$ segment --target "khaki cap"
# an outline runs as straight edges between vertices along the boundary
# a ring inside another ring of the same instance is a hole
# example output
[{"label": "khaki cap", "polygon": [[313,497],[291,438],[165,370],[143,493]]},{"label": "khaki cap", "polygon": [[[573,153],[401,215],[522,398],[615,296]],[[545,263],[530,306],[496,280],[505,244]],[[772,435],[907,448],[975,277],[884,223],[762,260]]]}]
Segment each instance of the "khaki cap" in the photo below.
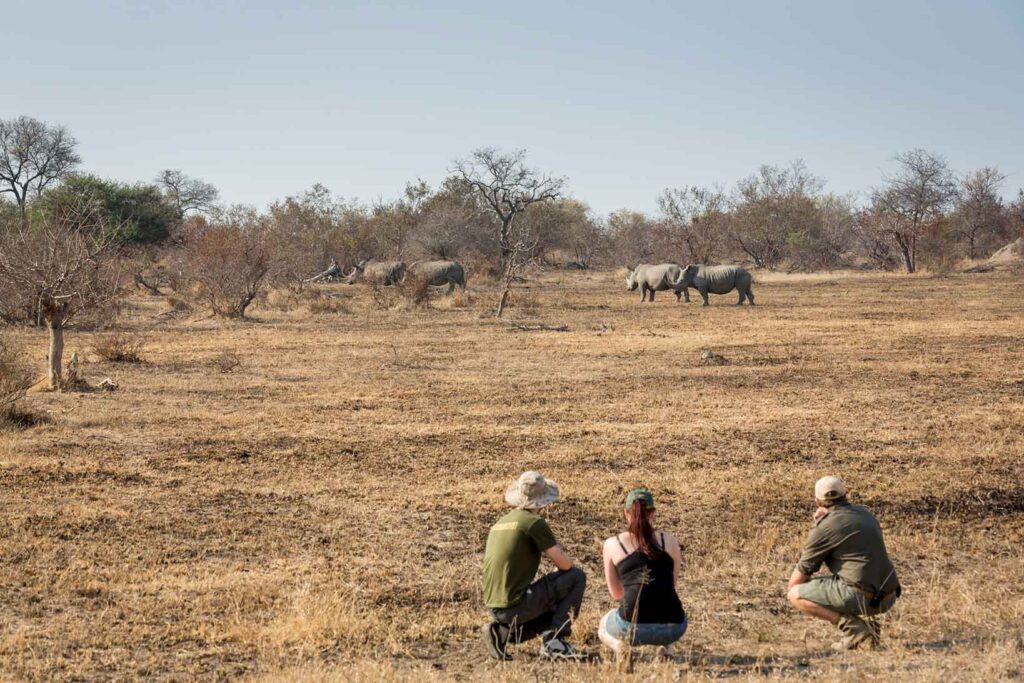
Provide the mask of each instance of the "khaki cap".
[{"label": "khaki cap", "polygon": [[846,488],[842,480],[838,477],[830,475],[821,478],[815,483],[814,492],[816,499],[823,502],[832,501],[846,496],[847,492]]}]

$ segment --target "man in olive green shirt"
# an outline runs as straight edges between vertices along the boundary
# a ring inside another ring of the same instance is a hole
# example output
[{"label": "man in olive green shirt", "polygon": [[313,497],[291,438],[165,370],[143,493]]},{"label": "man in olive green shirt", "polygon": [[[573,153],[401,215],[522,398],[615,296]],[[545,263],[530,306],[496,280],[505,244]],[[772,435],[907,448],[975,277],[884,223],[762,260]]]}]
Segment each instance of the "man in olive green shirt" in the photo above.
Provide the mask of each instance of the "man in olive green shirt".
[{"label": "man in olive green shirt", "polygon": [[[523,642],[539,635],[542,639],[541,655],[553,659],[577,659],[583,656],[564,640],[571,632],[571,622],[578,616],[587,578],[558,544],[548,524],[536,511],[559,498],[558,486],[536,472],[525,472],[506,490],[505,499],[514,509],[496,522],[488,534],[485,552],[482,582],[484,602],[495,620],[484,627],[484,639],[491,657],[501,660],[509,660],[508,644]],[[557,570],[534,581],[543,554],[556,566]]]},{"label": "man in olive green shirt", "polygon": [[[815,521],[789,582],[787,597],[798,610],[839,626],[842,638],[832,646],[840,650],[853,649],[865,643],[878,644],[880,628],[874,619],[865,619],[888,611],[902,592],[894,568],[888,556],[879,522],[867,508],[849,503],[845,486],[838,477],[826,476],[815,484],[815,498],[818,507],[814,515]],[[811,578],[824,562],[832,575]]]}]

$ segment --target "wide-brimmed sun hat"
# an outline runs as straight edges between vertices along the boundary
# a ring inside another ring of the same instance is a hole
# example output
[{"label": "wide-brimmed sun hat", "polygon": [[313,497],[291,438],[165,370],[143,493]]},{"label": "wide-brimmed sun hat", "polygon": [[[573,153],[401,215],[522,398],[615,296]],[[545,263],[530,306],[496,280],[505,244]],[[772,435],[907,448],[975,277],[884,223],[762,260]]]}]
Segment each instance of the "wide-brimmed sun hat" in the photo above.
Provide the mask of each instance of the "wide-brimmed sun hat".
[{"label": "wide-brimmed sun hat", "polygon": [[556,483],[545,478],[541,473],[534,471],[526,471],[518,479],[510,484],[505,493],[505,501],[514,507],[519,508],[535,510],[557,501],[560,495],[560,489]]},{"label": "wide-brimmed sun hat", "polygon": [[821,478],[815,483],[814,492],[816,500],[823,502],[830,502],[844,497],[848,494],[845,485],[839,477],[830,475]]}]

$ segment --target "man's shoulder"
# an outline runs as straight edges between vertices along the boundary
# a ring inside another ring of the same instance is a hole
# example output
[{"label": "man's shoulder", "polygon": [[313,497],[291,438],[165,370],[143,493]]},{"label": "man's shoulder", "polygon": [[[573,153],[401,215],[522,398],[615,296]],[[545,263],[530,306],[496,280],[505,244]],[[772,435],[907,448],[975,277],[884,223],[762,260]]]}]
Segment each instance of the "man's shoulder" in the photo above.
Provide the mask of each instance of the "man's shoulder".
[{"label": "man's shoulder", "polygon": [[531,512],[521,509],[514,509],[502,517],[492,526],[492,530],[528,530],[539,522],[544,523],[543,518]]},{"label": "man's shoulder", "polygon": [[826,524],[831,527],[842,527],[857,526],[867,524],[876,525],[878,522],[874,515],[866,506],[855,504],[844,504],[834,508],[819,521],[824,525]]},{"label": "man's shoulder", "polygon": [[849,515],[862,519],[868,519],[873,521],[876,519],[874,514],[866,506],[857,504],[850,504],[845,507]]}]

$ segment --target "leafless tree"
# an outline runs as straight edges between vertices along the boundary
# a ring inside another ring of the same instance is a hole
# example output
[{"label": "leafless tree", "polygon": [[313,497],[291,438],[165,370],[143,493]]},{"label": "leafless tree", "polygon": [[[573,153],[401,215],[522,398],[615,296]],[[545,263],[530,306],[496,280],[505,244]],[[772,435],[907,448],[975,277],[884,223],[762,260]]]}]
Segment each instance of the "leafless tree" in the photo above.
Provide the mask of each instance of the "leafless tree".
[{"label": "leafless tree", "polygon": [[244,318],[248,308],[269,283],[275,261],[270,219],[247,207],[234,207],[213,221],[201,218],[195,219],[186,226],[184,256],[187,275],[197,286],[199,298],[208,305],[214,314],[230,318]]},{"label": "leafless tree", "polygon": [[857,252],[879,268],[886,270],[891,270],[897,268],[899,264],[899,256],[889,235],[883,217],[871,207],[858,212],[854,215],[852,227],[852,238]]},{"label": "leafless tree", "polygon": [[502,292],[496,312],[496,317],[502,317],[507,304],[513,283],[525,266],[532,260],[537,244],[536,238],[532,237],[527,230],[521,229],[517,226],[512,229],[508,239],[503,243],[508,246],[505,267],[502,277]]},{"label": "leafless tree", "polygon": [[389,201],[380,200],[374,204],[372,211],[373,232],[379,239],[378,255],[402,259],[406,256],[409,248],[421,223],[424,204],[431,194],[429,186],[421,179],[414,183],[408,182],[401,198]]},{"label": "leafless tree", "polygon": [[37,220],[17,224],[0,231],[0,296],[16,301],[20,307],[30,307],[49,331],[48,378],[52,389],[62,389],[62,362],[65,330],[78,315],[109,303],[117,296],[121,283],[121,271],[116,259],[119,245],[108,236],[119,232],[108,224],[94,206],[85,202],[60,206]]},{"label": "leafless tree", "polygon": [[606,221],[606,228],[611,245],[612,258],[617,264],[632,266],[655,259],[662,248],[659,244],[657,223],[644,213],[623,209],[610,213]]},{"label": "leafless tree", "polygon": [[1024,189],[1018,191],[1018,195],[1015,201],[1007,207],[1008,230],[1011,237],[1020,237],[1024,238]]},{"label": "leafless tree", "polygon": [[790,235],[810,230],[812,222],[817,219],[815,201],[823,186],[823,181],[809,172],[802,161],[797,160],[788,167],[762,166],[757,173],[741,181],[738,186],[736,204],[730,224],[730,235],[735,245],[759,267],[775,269],[785,258]]},{"label": "leafless tree", "polygon": [[711,263],[720,256],[720,248],[725,236],[728,206],[725,194],[719,190],[694,186],[664,189],[658,200],[670,238],[676,247],[675,251],[684,253],[689,263]]},{"label": "leafless tree", "polygon": [[589,269],[597,259],[606,256],[609,248],[608,236],[605,232],[601,223],[591,215],[588,210],[580,221],[575,221],[569,225],[566,236],[575,258],[574,263],[582,269]]},{"label": "leafless tree", "polygon": [[495,215],[498,228],[499,269],[504,275],[518,260],[513,257],[515,250],[536,242],[535,238],[517,233],[515,229],[516,220],[531,204],[559,198],[564,186],[564,179],[541,174],[525,165],[526,150],[518,150],[505,154],[493,148],[483,148],[472,152],[467,159],[456,161],[453,172],[485,207]]},{"label": "leafless tree", "polygon": [[994,168],[986,167],[967,175],[961,182],[961,187],[953,221],[955,234],[959,240],[966,244],[966,256],[971,259],[979,258],[981,249],[1003,246],[996,241],[1005,237],[1004,228],[1006,217],[999,189],[1007,177]]},{"label": "leafless tree", "polygon": [[177,211],[179,221],[184,219],[189,213],[198,213],[205,214],[211,212],[215,208],[219,193],[216,187],[209,183],[197,178],[189,177],[180,170],[169,170],[161,171],[156,178],[156,182],[162,189],[165,195]]},{"label": "leafless tree", "polygon": [[900,168],[896,174],[887,178],[885,186],[873,193],[872,201],[874,212],[886,233],[899,249],[906,272],[912,273],[916,272],[918,243],[927,230],[944,218],[945,213],[957,195],[956,181],[944,157],[916,149],[895,156]]},{"label": "leafless tree", "polygon": [[63,126],[50,126],[26,115],[10,120],[0,120],[0,193],[11,193],[20,211],[22,222],[26,222],[26,211],[28,200],[37,196],[46,188],[72,171],[81,160],[75,150],[77,142]]},{"label": "leafless tree", "polygon": [[485,214],[464,183],[453,177],[449,177],[436,192],[426,199],[421,209],[421,221],[415,240],[417,247],[428,256],[444,259],[454,259],[468,251],[476,251],[485,254],[496,249],[491,239],[492,231],[489,224],[494,221],[493,212]]}]

